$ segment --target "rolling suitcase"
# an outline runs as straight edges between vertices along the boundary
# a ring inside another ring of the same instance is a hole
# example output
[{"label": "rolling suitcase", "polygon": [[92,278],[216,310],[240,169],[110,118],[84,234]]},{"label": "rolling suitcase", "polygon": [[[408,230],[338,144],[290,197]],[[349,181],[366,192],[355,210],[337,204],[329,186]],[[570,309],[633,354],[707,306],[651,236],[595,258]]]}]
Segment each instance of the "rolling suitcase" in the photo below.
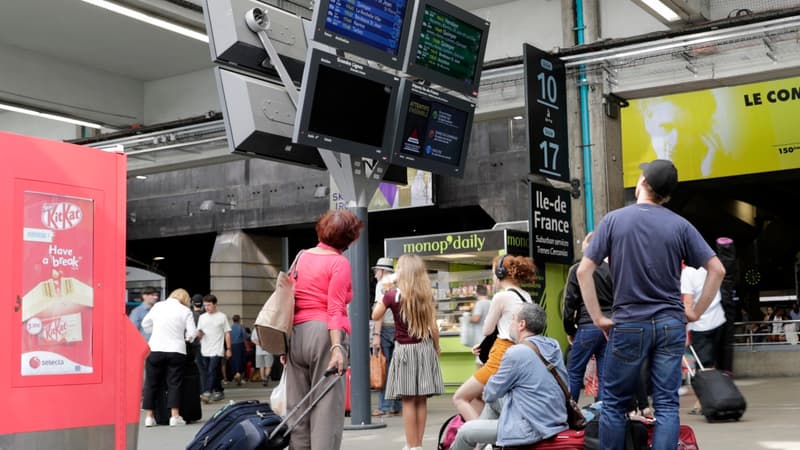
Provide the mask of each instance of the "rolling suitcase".
[{"label": "rolling suitcase", "polygon": [[692,346],[690,347],[700,370],[695,372],[691,382],[693,388],[701,406],[701,411],[708,422],[727,420],[739,420],[746,410],[746,401],[728,374],[715,369],[705,369],[696,354]]},{"label": "rolling suitcase", "polygon": [[[339,380],[328,376],[336,373],[336,369],[330,369],[325,374],[283,419],[272,411],[268,403],[261,403],[257,400],[243,401],[227,405],[215,413],[198,432],[193,440],[187,445],[187,450],[221,450],[225,449],[236,450],[276,450],[286,448],[289,444],[291,432]],[[307,406],[294,421],[290,423],[304,404],[318,389],[322,389],[320,395]]]}]

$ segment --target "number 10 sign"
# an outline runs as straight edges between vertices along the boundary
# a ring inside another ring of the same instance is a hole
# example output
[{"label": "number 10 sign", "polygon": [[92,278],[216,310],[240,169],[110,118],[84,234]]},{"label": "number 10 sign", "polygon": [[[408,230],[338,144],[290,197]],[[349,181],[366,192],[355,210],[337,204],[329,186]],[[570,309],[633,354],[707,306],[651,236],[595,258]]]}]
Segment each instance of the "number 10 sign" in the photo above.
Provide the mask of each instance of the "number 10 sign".
[{"label": "number 10 sign", "polygon": [[564,65],[560,59],[530,45],[524,44],[525,91],[531,173],[562,181],[569,181],[569,153],[567,135],[566,87],[566,77]]}]

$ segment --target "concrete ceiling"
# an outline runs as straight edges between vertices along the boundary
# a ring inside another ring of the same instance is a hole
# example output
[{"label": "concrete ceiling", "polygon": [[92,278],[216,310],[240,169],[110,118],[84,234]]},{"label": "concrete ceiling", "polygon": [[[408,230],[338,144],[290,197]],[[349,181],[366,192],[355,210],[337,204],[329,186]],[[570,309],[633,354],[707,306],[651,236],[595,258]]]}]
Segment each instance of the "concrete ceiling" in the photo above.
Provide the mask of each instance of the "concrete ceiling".
[{"label": "concrete ceiling", "polygon": [[138,80],[146,81],[164,78],[205,68],[211,67],[208,45],[203,42],[152,26],[77,0],[3,0],[0,9],[0,43],[38,54]]},{"label": "concrete ceiling", "polygon": [[473,10],[487,7],[501,4],[510,3],[517,0],[447,0],[451,3],[464,9],[469,10]]},{"label": "concrete ceiling", "polygon": [[[142,81],[154,80],[211,67],[208,44],[134,20],[78,0],[2,0],[2,12],[0,16],[0,43],[41,55]],[[451,0],[454,4],[469,10],[506,3],[514,0]],[[139,9],[152,9],[153,5],[174,10],[180,8],[161,0],[130,0],[126,2]],[[189,3],[200,4],[198,0]]]}]

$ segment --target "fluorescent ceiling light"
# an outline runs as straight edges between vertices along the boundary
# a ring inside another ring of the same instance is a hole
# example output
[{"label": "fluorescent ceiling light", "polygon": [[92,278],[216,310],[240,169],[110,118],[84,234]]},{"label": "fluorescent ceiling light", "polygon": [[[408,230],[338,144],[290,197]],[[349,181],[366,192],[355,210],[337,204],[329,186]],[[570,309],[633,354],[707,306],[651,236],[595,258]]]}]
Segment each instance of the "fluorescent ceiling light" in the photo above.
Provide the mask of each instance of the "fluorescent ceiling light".
[{"label": "fluorescent ceiling light", "polygon": [[523,116],[519,115],[513,117],[513,120],[522,120],[523,118]]},{"label": "fluorescent ceiling light", "polygon": [[670,22],[673,22],[681,20],[681,18],[676,12],[666,5],[660,0],[642,0],[642,2],[666,20]]},{"label": "fluorescent ceiling light", "polygon": [[147,178],[147,176],[143,175],[137,175],[135,178],[139,180],[146,180]]},{"label": "fluorescent ceiling light", "polygon": [[99,124],[76,119],[64,116],[36,111],[31,109],[0,103],[0,109],[23,114],[69,123],[90,128],[100,129],[104,127]]},{"label": "fluorescent ceiling light", "polygon": [[183,35],[203,42],[208,43],[209,39],[207,35],[193,30],[183,26],[175,24],[121,5],[104,0],[82,0],[82,1],[131,18],[153,25],[157,27]]}]

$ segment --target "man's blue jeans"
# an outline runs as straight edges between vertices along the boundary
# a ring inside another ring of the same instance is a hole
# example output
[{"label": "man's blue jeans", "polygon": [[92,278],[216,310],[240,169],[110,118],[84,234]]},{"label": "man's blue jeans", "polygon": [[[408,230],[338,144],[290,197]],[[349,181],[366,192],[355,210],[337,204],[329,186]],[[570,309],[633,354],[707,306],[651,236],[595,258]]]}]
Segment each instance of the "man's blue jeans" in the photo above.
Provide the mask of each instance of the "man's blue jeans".
[{"label": "man's blue jeans", "polygon": [[626,427],[626,413],[638,384],[640,366],[648,357],[651,362],[650,372],[656,421],[652,450],[674,450],[677,446],[679,434],[679,389],[681,382],[681,363],[685,342],[685,324],[680,320],[667,316],[657,316],[649,322],[618,323],[611,329],[606,349],[604,373],[605,383],[599,433],[601,450],[624,450],[625,434],[619,431]]},{"label": "man's blue jeans", "polygon": [[587,365],[592,355],[596,356],[597,374],[599,381],[597,400],[602,400],[602,394],[604,386],[603,373],[603,368],[604,354],[607,342],[602,330],[591,324],[579,325],[575,334],[573,344],[570,350],[568,360],[569,389],[571,397],[577,402],[579,399],[581,388],[583,387],[584,375]]},{"label": "man's blue jeans", "polygon": [[[395,326],[388,327],[384,325],[381,330],[381,350],[386,360],[387,371],[392,359],[395,343]],[[400,412],[403,404],[398,400],[386,400],[384,396],[385,389],[378,392],[378,408],[385,413],[392,412]]]},{"label": "man's blue jeans", "polygon": [[223,391],[221,383],[221,373],[220,371],[222,358],[218,356],[208,357],[203,356],[201,359],[201,364],[200,371],[205,374],[204,377],[204,381],[203,392],[221,392]]}]

